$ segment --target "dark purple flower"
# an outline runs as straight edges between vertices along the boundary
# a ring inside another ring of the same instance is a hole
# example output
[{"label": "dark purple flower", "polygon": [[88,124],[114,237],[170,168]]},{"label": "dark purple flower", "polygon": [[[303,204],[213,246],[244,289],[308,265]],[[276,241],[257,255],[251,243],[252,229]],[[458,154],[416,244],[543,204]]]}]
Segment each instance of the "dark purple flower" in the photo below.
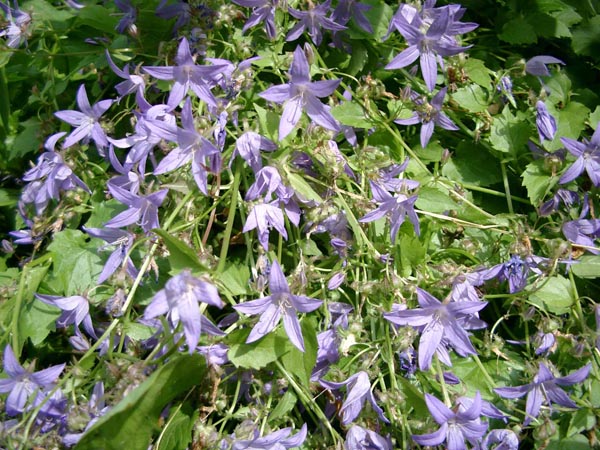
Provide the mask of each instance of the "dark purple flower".
[{"label": "dark purple flower", "polygon": [[536,106],[536,126],[538,131],[540,143],[541,143],[545,140],[553,141],[557,128],[556,120],[549,112],[544,102],[540,101],[537,101]]},{"label": "dark purple flower", "polygon": [[191,354],[196,348],[200,335],[203,330],[207,333],[214,335],[224,334],[208,319],[200,311],[198,301],[222,309],[223,303],[219,296],[216,288],[210,283],[192,276],[189,270],[184,270],[169,280],[163,289],[154,296],[152,301],[147,307],[144,313],[144,319],[149,319],[166,314],[173,329],[181,322],[183,325],[186,342]]},{"label": "dark purple flower", "polygon": [[53,387],[55,382],[62,372],[66,364],[56,365],[37,372],[31,372],[23,368],[18,362],[10,345],[7,345],[4,350],[3,361],[3,369],[8,378],[0,379],[0,393],[5,393],[10,392],[6,401],[6,413],[10,416],[15,416],[25,411],[27,402],[35,397],[39,391],[48,388]]},{"label": "dark purple flower", "polygon": [[443,87],[432,99],[429,103],[424,102],[418,95],[414,94],[413,95],[416,106],[416,110],[410,118],[393,120],[394,122],[403,125],[413,125],[418,123],[422,123],[420,134],[420,140],[422,148],[426,147],[433,133],[435,125],[447,130],[455,131],[459,129],[446,114],[442,112],[443,100],[446,94],[447,88]]},{"label": "dark purple flower", "polygon": [[162,0],[155,12],[157,16],[166,20],[169,20],[173,18],[177,18],[174,28],[175,31],[189,23],[191,16],[191,6],[186,1],[180,0],[175,0],[175,3],[171,4],[167,4],[167,0]]},{"label": "dark purple flower", "polygon": [[579,196],[577,192],[565,189],[559,188],[554,196],[549,200],[540,206],[539,211],[540,216],[547,216],[558,210],[561,203],[562,203],[568,208],[579,202]]},{"label": "dark purple flower", "polygon": [[306,111],[307,115],[317,124],[327,129],[335,131],[339,131],[339,124],[332,116],[327,106],[321,103],[318,99],[329,96],[335,91],[341,80],[323,80],[314,82],[310,82],[310,74],[308,61],[301,47],[299,45],[294,52],[293,61],[289,71],[291,82],[271,87],[258,95],[264,99],[278,103],[283,103],[283,111],[279,126],[279,140],[284,139],[293,129],[300,119],[302,111]]},{"label": "dark purple flower", "polygon": [[296,312],[306,313],[311,312],[320,307],[323,301],[300,295],[291,294],[289,286],[279,263],[275,260],[272,265],[269,275],[269,284],[270,296],[242,303],[234,306],[237,311],[250,315],[261,315],[260,319],[252,330],[246,341],[248,343],[254,342],[272,331],[282,318],[285,331],[293,345],[304,353],[304,341]]},{"label": "dark purple flower", "polygon": [[174,84],[171,87],[167,103],[171,108],[175,108],[184,98],[190,89],[202,100],[210,106],[215,107],[217,106],[216,100],[210,89],[214,84],[214,78],[223,70],[224,66],[217,65],[209,66],[201,66],[196,64],[190,50],[189,44],[185,36],[181,41],[175,59],[176,66],[144,66],[143,70],[155,78],[163,80],[173,80]]},{"label": "dark purple flower", "polygon": [[144,231],[148,233],[155,228],[159,228],[158,208],[164,200],[168,192],[168,189],[164,189],[145,196],[133,194],[121,188],[109,186],[109,190],[113,197],[128,207],[128,208],[104,224],[105,227],[112,228],[119,228],[136,223],[140,225]]},{"label": "dark purple flower", "polygon": [[267,36],[271,39],[275,39],[276,35],[275,21],[274,20],[275,10],[279,0],[232,0],[232,2],[241,6],[253,8],[253,10],[242,30],[244,32],[253,27],[260,24],[264,25]]},{"label": "dark purple flower", "polygon": [[109,246],[114,246],[114,249],[106,262],[102,271],[97,281],[98,284],[102,284],[105,281],[116,271],[124,265],[128,275],[134,280],[137,276],[138,272],[128,254],[133,244],[134,239],[134,235],[127,231],[111,228],[89,228],[83,227],[84,231],[91,236],[97,238],[102,239],[108,243],[98,249],[102,250]]},{"label": "dark purple flower", "polygon": [[501,281],[508,281],[510,293],[518,292],[523,290],[527,284],[527,278],[530,272],[540,275],[543,273],[538,266],[546,259],[532,255],[526,256],[524,260],[518,255],[512,255],[510,259],[505,263],[494,266],[486,271],[484,275],[484,279],[490,279],[496,277]]},{"label": "dark purple flower", "polygon": [[577,157],[575,161],[563,174],[559,180],[559,184],[564,184],[574,180],[585,170],[595,187],[600,187],[600,126],[598,126],[589,141],[585,139],[581,142],[568,138],[561,137],[561,141],[567,150],[573,155]]},{"label": "dark purple flower", "polygon": [[359,222],[371,222],[379,219],[387,215],[390,219],[391,224],[390,233],[392,243],[394,243],[400,227],[407,216],[413,225],[416,234],[419,234],[420,230],[418,218],[414,209],[414,205],[417,199],[417,195],[408,197],[404,194],[398,192],[394,197],[386,190],[374,182],[370,182],[373,199],[380,204],[377,208],[359,219]]},{"label": "dark purple flower", "polygon": [[420,445],[427,446],[435,446],[440,445],[445,442],[447,450],[466,450],[465,440],[476,448],[478,448],[484,435],[487,430],[487,423],[482,423],[480,417],[482,414],[482,401],[479,392],[477,392],[473,401],[468,409],[460,408],[456,412],[447,407],[445,404],[430,394],[425,394],[425,401],[430,412],[435,421],[441,426],[438,430],[432,433],[423,435],[412,435],[413,440]]},{"label": "dark purple flower", "polygon": [[134,30],[135,24],[137,17],[137,11],[135,7],[133,7],[130,0],[115,0],[115,4],[120,11],[123,12],[123,16],[120,20],[116,27],[116,31],[122,34],[128,30]]},{"label": "dark purple flower", "polygon": [[562,231],[565,237],[572,243],[583,247],[592,254],[600,254],[600,250],[595,245],[595,239],[600,238],[600,219],[580,219],[577,220],[565,222],[562,227]]},{"label": "dark purple flower", "polygon": [[526,405],[526,418],[523,425],[527,426],[532,419],[537,417],[543,403],[550,407],[552,403],[568,408],[577,408],[577,406],[559,386],[569,386],[584,381],[587,377],[591,369],[591,363],[565,377],[555,377],[544,363],[539,362],[539,371],[534,377],[532,382],[525,385],[514,387],[495,388],[494,391],[502,397],[511,399],[523,397],[527,394]]},{"label": "dark purple flower", "polygon": [[290,427],[279,430],[262,437],[257,436],[253,439],[245,440],[237,440],[233,443],[232,450],[282,450],[300,447],[306,439],[307,431],[306,423],[304,424],[300,430],[295,435],[291,436],[292,428]]},{"label": "dark purple flower", "polygon": [[385,438],[373,431],[361,427],[357,425],[353,425],[348,431],[346,435],[345,450],[393,450],[392,443],[389,437]]},{"label": "dark purple flower", "polygon": [[198,346],[197,351],[205,357],[208,366],[221,366],[229,362],[228,353],[229,348],[226,344],[220,343],[204,346]]},{"label": "dark purple flower", "polygon": [[69,110],[58,111],[54,113],[59,119],[77,128],[71,132],[64,142],[63,147],[67,148],[81,141],[85,144],[92,138],[97,147],[99,152],[102,156],[109,143],[106,134],[99,120],[106,110],[113,104],[114,100],[101,100],[93,106],[90,105],[84,84],[82,84],[78,90],[77,97],[77,105],[81,111]]},{"label": "dark purple flower", "polygon": [[369,10],[373,7],[355,0],[340,0],[337,5],[331,16],[332,21],[340,25],[346,25],[352,18],[359,27],[369,34],[373,33],[372,25],[364,14],[364,12]]},{"label": "dark purple flower", "polygon": [[564,65],[565,63],[558,59],[551,56],[541,55],[533,57],[526,62],[525,67],[525,71],[531,75],[540,76],[550,76],[550,72],[546,66],[548,64],[559,64]]},{"label": "dark purple flower", "polygon": [[418,358],[420,370],[428,370],[434,353],[447,365],[452,365],[446,348],[451,345],[459,355],[464,357],[468,355],[477,353],[471,343],[468,334],[465,330],[484,328],[485,324],[474,315],[486,306],[487,302],[477,301],[441,302],[424,290],[417,288],[417,296],[420,308],[409,310],[396,309],[388,313],[384,313],[384,318],[396,325],[403,326],[410,326],[422,332],[419,344]]},{"label": "dark purple flower", "polygon": [[375,400],[367,373],[364,371],[360,371],[342,382],[333,382],[320,380],[321,385],[330,390],[338,390],[346,386],[347,396],[339,412],[342,416],[342,425],[347,425],[354,421],[358,416],[363,408],[367,399],[382,422],[389,423],[389,420],[385,417],[382,409],[377,404]]},{"label": "dark purple flower", "polygon": [[314,44],[318,46],[322,40],[322,35],[321,28],[333,31],[341,31],[346,29],[345,26],[337,23],[331,18],[326,17],[330,10],[331,0],[326,0],[324,3],[315,5],[311,3],[307,11],[300,11],[290,7],[288,9],[289,14],[300,21],[289,31],[286,37],[286,41],[293,41],[299,38],[306,29]]},{"label": "dark purple flower", "polygon": [[86,332],[92,337],[97,338],[94,330],[89,312],[89,301],[84,297],[78,295],[67,297],[63,297],[51,295],[39,294],[35,294],[36,298],[45,303],[59,308],[62,312],[61,316],[56,321],[56,325],[62,329],[72,324],[77,328],[82,324]]},{"label": "dark purple flower", "polygon": [[387,65],[386,69],[399,69],[407,66],[420,58],[420,65],[424,80],[429,90],[433,91],[436,83],[437,71],[437,63],[443,68],[443,57],[455,55],[463,52],[469,48],[460,46],[454,36],[474,30],[479,25],[472,23],[462,23],[458,21],[464,13],[464,9],[457,5],[449,5],[437,8],[432,7],[435,2],[428,2],[419,13],[415,7],[402,3],[390,22],[389,31],[396,28],[408,42],[409,46],[399,54]]}]

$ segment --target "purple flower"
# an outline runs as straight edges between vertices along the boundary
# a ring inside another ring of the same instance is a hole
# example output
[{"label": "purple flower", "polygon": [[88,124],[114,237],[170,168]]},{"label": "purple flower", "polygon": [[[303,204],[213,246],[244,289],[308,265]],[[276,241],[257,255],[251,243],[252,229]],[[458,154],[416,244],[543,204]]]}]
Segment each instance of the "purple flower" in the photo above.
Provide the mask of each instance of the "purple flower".
[{"label": "purple flower", "polygon": [[565,189],[559,188],[554,196],[539,207],[539,214],[542,216],[547,216],[558,210],[561,203],[563,203],[568,208],[579,202],[579,196],[577,192]]},{"label": "purple flower", "polygon": [[14,416],[25,411],[27,402],[37,395],[38,390],[53,387],[54,383],[63,371],[65,364],[56,365],[37,372],[31,372],[23,368],[17,360],[10,345],[7,345],[4,350],[3,361],[3,369],[8,378],[0,379],[0,393],[5,393],[10,392],[6,401],[6,413],[10,416]]},{"label": "purple flower", "polygon": [[377,208],[359,219],[359,222],[371,222],[379,219],[387,215],[390,219],[391,223],[390,234],[392,243],[394,243],[400,227],[407,216],[413,225],[416,234],[419,234],[420,230],[418,218],[414,209],[414,205],[417,199],[417,196],[408,197],[404,194],[398,192],[394,197],[386,190],[374,182],[370,182],[373,198],[379,205]]},{"label": "purple flower", "polygon": [[567,150],[573,155],[577,157],[575,161],[563,174],[559,180],[559,184],[565,184],[575,179],[585,170],[595,187],[600,187],[600,126],[598,126],[588,142],[585,138],[582,143],[569,138],[561,137],[561,141]]},{"label": "purple flower", "polygon": [[557,130],[557,126],[555,118],[549,113],[545,103],[541,101],[537,101],[536,106],[536,126],[538,131],[540,143],[541,143],[545,140],[553,141],[554,137]]},{"label": "purple flower", "polygon": [[62,147],[67,148],[82,140],[84,144],[87,144],[90,138],[93,140],[102,156],[109,143],[105,132],[100,123],[100,118],[109,107],[113,104],[114,100],[102,100],[92,106],[90,105],[85,87],[83,83],[78,90],[77,97],[77,105],[81,111],[69,110],[58,111],[54,113],[59,119],[73,126],[77,127],[66,139]]},{"label": "purple flower", "polygon": [[292,429],[291,427],[282,429],[262,437],[255,437],[254,439],[244,440],[237,440],[233,443],[232,450],[280,450],[296,448],[302,445],[306,438],[307,432],[307,427],[305,423],[300,430],[294,435],[290,437]]},{"label": "purple flower", "polygon": [[171,87],[167,103],[171,108],[175,108],[187,94],[190,89],[202,100],[212,107],[216,107],[216,100],[210,89],[213,84],[213,79],[222,71],[223,67],[219,65],[211,66],[201,66],[196,64],[190,50],[189,44],[185,36],[181,41],[175,59],[176,66],[144,66],[143,70],[155,78],[163,80],[174,80],[174,84]]},{"label": "purple flower", "polygon": [[95,384],[91,395],[88,404],[83,407],[85,412],[91,420],[87,424],[83,432],[77,433],[68,433],[63,436],[62,442],[65,446],[70,447],[76,444],[83,436],[84,432],[88,430],[95,423],[109,410],[109,407],[105,405],[104,390],[104,386],[102,381]]},{"label": "purple flower", "polygon": [[397,309],[384,314],[384,318],[396,325],[413,327],[421,332],[418,355],[419,366],[420,370],[428,370],[430,366],[433,355],[437,353],[438,357],[448,366],[452,366],[447,350],[447,346],[453,347],[458,354],[464,357],[468,355],[477,353],[471,343],[468,334],[465,330],[484,328],[485,324],[474,315],[486,306],[488,302],[474,301],[446,302],[442,303],[424,290],[417,288],[417,298],[421,308],[409,310]]},{"label": "purple flower", "polygon": [[391,441],[388,436],[386,439],[373,431],[363,428],[357,425],[353,425],[348,431],[346,435],[345,450],[391,450],[393,449]]},{"label": "purple flower", "polygon": [[263,248],[268,251],[270,229],[275,228],[281,234],[283,238],[287,240],[287,233],[285,227],[285,221],[278,199],[268,203],[258,203],[254,205],[247,218],[242,231],[245,233],[253,229],[257,229],[258,235],[258,239]]},{"label": "purple flower", "polygon": [[267,151],[276,151],[277,145],[270,140],[254,132],[250,131],[242,134],[236,141],[236,145],[232,156],[232,160],[238,155],[242,157],[256,174],[262,167],[262,163],[260,154],[260,150]]},{"label": "purple flower", "polygon": [[562,227],[562,231],[564,235],[570,242],[583,247],[590,252],[594,254],[600,254],[600,249],[594,246],[596,238],[600,237],[600,219],[580,219],[577,220],[565,222]]},{"label": "purple flower", "polygon": [[448,89],[444,87],[432,98],[431,102],[426,103],[417,95],[413,93],[412,95],[416,104],[416,110],[410,118],[393,120],[394,122],[403,125],[413,125],[420,122],[422,125],[420,132],[420,140],[422,148],[426,147],[433,133],[435,125],[448,130],[454,131],[459,129],[446,114],[441,111],[443,100]]},{"label": "purple flower", "polygon": [[188,24],[191,17],[191,6],[187,2],[180,0],[176,0],[174,4],[167,5],[167,0],[162,0],[155,12],[157,16],[163,19],[168,20],[176,17],[177,19],[173,29],[176,30]]},{"label": "purple flower", "polygon": [[6,45],[10,48],[17,48],[24,42],[30,34],[29,26],[33,20],[30,15],[18,9],[15,1],[15,9],[11,8],[0,1],[0,8],[4,13],[8,22],[5,29],[0,31],[0,37],[7,37]]},{"label": "purple flower", "polygon": [[540,276],[543,272],[538,268],[539,264],[545,260],[536,256],[530,255],[523,259],[517,255],[512,255],[510,259],[505,263],[494,266],[486,271],[483,275],[486,280],[496,277],[501,281],[508,281],[510,293],[518,292],[523,290],[527,284],[527,277],[531,271]]},{"label": "purple flower", "polygon": [[204,346],[198,346],[197,348],[198,352],[204,356],[206,360],[207,366],[212,366],[219,367],[229,362],[228,353],[229,348],[226,344],[220,343]]},{"label": "purple flower", "polygon": [[216,288],[210,283],[192,276],[189,270],[184,270],[169,280],[163,289],[154,296],[152,301],[147,307],[144,313],[144,319],[151,319],[160,315],[166,314],[173,329],[177,327],[178,323],[182,322],[186,341],[190,354],[196,349],[200,335],[203,330],[207,333],[214,335],[223,335],[221,331],[200,312],[198,302],[202,302],[222,309],[223,303],[219,296]]},{"label": "purple flower", "polygon": [[254,8],[242,30],[245,33],[250,28],[259,24],[263,24],[268,37],[271,39],[275,39],[276,35],[276,31],[274,19],[275,10],[279,0],[232,0],[232,2],[241,6]]},{"label": "purple flower", "polygon": [[523,425],[527,426],[532,419],[538,416],[541,407],[545,402],[550,408],[552,403],[569,408],[577,408],[577,406],[559,386],[568,386],[581,382],[586,379],[589,374],[591,367],[591,363],[565,377],[555,377],[544,363],[540,362],[538,372],[534,377],[532,382],[523,386],[496,388],[493,390],[502,397],[511,399],[518,398],[527,395],[526,404],[526,418]]},{"label": "purple flower", "polygon": [[127,273],[131,278],[136,278],[138,272],[128,254],[133,244],[134,239],[134,235],[127,231],[109,228],[89,228],[83,227],[84,231],[91,236],[97,238],[102,239],[108,243],[98,249],[102,250],[109,246],[114,246],[115,248],[107,260],[99,277],[97,283],[101,284],[105,281],[117,270],[122,267],[124,262]]},{"label": "purple flower", "polygon": [[133,194],[123,189],[113,186],[109,186],[110,193],[119,201],[129,207],[103,225],[110,228],[118,228],[136,223],[140,225],[144,231],[148,233],[155,228],[159,228],[158,208],[164,200],[168,192],[168,189],[164,189],[145,196]]},{"label": "purple flower", "polygon": [[436,83],[437,71],[437,63],[443,68],[443,61],[441,57],[452,56],[463,52],[471,47],[461,47],[454,36],[474,30],[479,25],[472,23],[462,23],[457,20],[463,15],[465,10],[458,5],[450,5],[438,8],[433,8],[435,1],[426,3],[420,14],[414,7],[402,3],[390,22],[389,29],[396,28],[408,42],[409,46],[399,54],[387,65],[386,69],[399,69],[407,66],[420,58],[420,65],[424,80],[429,90],[433,91]]},{"label": "purple flower", "polygon": [[315,310],[320,307],[323,301],[300,295],[291,294],[289,286],[279,263],[275,260],[271,267],[269,275],[269,289],[271,294],[266,297],[233,306],[238,311],[250,315],[262,315],[247,338],[246,343],[254,342],[272,331],[283,317],[284,328],[290,340],[300,351],[304,352],[304,342],[299,321],[296,315],[297,312],[307,313]]},{"label": "purple flower", "polygon": [[373,33],[372,25],[364,14],[364,12],[370,10],[373,6],[358,2],[357,0],[340,0],[331,16],[332,21],[340,25],[346,25],[352,17],[357,25],[369,34]]},{"label": "purple flower", "polygon": [[531,75],[540,76],[550,76],[550,72],[546,66],[548,64],[559,64],[564,65],[565,63],[558,59],[551,56],[542,55],[536,56],[526,61],[525,67],[525,71]]},{"label": "purple flower", "polygon": [[306,29],[311,39],[316,46],[320,45],[322,38],[321,28],[327,29],[333,31],[341,31],[347,28],[343,25],[339,24],[330,18],[325,17],[330,10],[331,0],[326,0],[324,3],[311,6],[308,11],[300,11],[290,7],[288,9],[289,14],[300,21],[289,31],[286,37],[286,41],[293,41],[299,38]]},{"label": "purple flower", "polygon": [[347,393],[346,399],[343,403],[339,412],[342,416],[342,425],[347,425],[352,422],[357,418],[364,406],[366,400],[368,400],[380,419],[387,424],[390,421],[384,416],[383,411],[377,404],[373,395],[367,373],[365,371],[361,371],[342,382],[333,382],[320,380],[320,383],[326,388],[332,390],[338,390],[345,386]]},{"label": "purple flower", "polygon": [[482,443],[481,450],[518,450],[519,440],[516,434],[512,430],[502,429],[494,429],[485,437]]},{"label": "purple flower", "polygon": [[468,409],[460,409],[456,412],[447,407],[445,404],[430,394],[425,394],[425,401],[430,412],[435,421],[440,425],[439,429],[433,433],[422,435],[412,435],[413,440],[420,445],[427,446],[434,446],[439,445],[445,442],[448,450],[462,450],[466,449],[465,441],[467,441],[476,448],[479,448],[479,444],[487,429],[487,423],[482,423],[480,419],[482,412],[482,401],[478,390],[471,405]]},{"label": "purple flower", "polygon": [[118,83],[115,87],[120,97],[135,92],[143,93],[145,86],[144,76],[138,75],[131,75],[129,69],[129,64],[126,64],[123,69],[119,69],[113,61],[107,49],[105,53],[110,68],[116,75],[125,80],[125,81]]},{"label": "purple flower", "polygon": [[122,17],[116,27],[116,31],[122,34],[127,30],[134,30],[135,24],[137,17],[137,11],[132,5],[130,0],[115,0],[115,4],[118,8],[118,9],[124,13]]},{"label": "purple flower", "polygon": [[89,301],[84,297],[78,295],[67,297],[63,297],[51,295],[39,294],[35,294],[36,298],[44,303],[60,308],[62,312],[61,316],[56,321],[56,325],[62,329],[72,324],[77,328],[82,324],[86,332],[92,337],[97,338],[94,330],[89,312]]},{"label": "purple flower", "polygon": [[302,111],[306,111],[307,115],[317,124],[332,131],[339,131],[339,125],[329,111],[328,107],[322,104],[318,99],[329,96],[335,91],[341,80],[323,80],[314,82],[310,81],[309,65],[306,56],[299,45],[294,52],[293,61],[289,71],[291,79],[289,83],[270,87],[258,95],[264,99],[278,103],[283,103],[283,111],[279,126],[279,140],[284,139],[293,129],[300,119]]}]

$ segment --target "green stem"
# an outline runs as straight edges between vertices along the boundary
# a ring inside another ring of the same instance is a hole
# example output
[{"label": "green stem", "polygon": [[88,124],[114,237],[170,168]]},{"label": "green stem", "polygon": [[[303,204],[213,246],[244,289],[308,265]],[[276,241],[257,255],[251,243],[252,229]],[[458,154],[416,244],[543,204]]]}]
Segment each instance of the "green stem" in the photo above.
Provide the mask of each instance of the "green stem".
[{"label": "green stem", "polygon": [[0,140],[4,140],[7,135],[9,130],[10,108],[10,100],[9,96],[6,76],[4,67],[0,67],[0,119],[1,123],[0,132]]},{"label": "green stem", "polygon": [[449,394],[447,390],[447,387],[445,382],[443,370],[440,363],[439,358],[435,357],[436,365],[436,370],[438,374],[440,384],[445,404],[450,408],[452,407],[452,404],[450,400]]},{"label": "green stem", "polygon": [[231,205],[230,203],[225,232],[221,248],[217,270],[217,273],[221,273],[225,268],[227,254],[230,243],[233,226],[238,203],[238,196],[241,177],[241,172],[238,159],[237,161],[236,159],[234,167],[234,176],[233,185],[231,189]]},{"label": "green stem", "polygon": [[504,163],[502,160],[501,164],[502,174],[506,197],[508,209],[510,214],[514,214],[512,202],[512,198],[510,192],[510,186],[508,180],[505,161]]}]

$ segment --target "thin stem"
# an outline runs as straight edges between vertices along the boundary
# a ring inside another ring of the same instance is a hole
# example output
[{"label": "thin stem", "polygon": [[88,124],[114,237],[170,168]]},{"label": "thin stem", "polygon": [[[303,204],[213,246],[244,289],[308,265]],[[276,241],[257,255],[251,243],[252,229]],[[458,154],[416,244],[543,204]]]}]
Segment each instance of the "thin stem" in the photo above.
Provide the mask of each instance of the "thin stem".
[{"label": "thin stem", "polygon": [[234,176],[233,185],[231,189],[231,201],[228,214],[226,227],[220,253],[218,266],[217,269],[217,273],[222,273],[225,268],[228,250],[230,243],[233,226],[238,203],[238,196],[241,177],[241,169],[239,166],[239,162],[237,159],[234,164]]},{"label": "thin stem", "polygon": [[506,164],[503,160],[501,163],[502,174],[506,197],[508,209],[510,214],[514,214],[514,212],[512,202],[512,198],[510,192],[510,186],[508,180],[506,168]]}]

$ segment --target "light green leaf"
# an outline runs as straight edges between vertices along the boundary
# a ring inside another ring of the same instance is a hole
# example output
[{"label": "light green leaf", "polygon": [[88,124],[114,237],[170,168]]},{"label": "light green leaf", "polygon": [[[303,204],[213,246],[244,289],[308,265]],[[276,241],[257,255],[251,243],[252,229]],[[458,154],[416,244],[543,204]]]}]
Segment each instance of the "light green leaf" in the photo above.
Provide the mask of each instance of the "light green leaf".
[{"label": "light green leaf", "polygon": [[567,433],[567,437],[570,437],[578,433],[595,428],[596,424],[596,417],[593,411],[587,408],[583,408],[578,410],[572,415]]},{"label": "light green leaf", "polygon": [[274,421],[282,417],[286,417],[289,412],[293,409],[296,404],[297,400],[296,396],[292,390],[288,390],[282,397],[278,399],[277,405],[271,411],[269,415],[269,421]]},{"label": "light green leaf", "polygon": [[299,194],[307,200],[312,200],[319,204],[323,202],[323,200],[318,193],[317,194],[310,185],[303,177],[296,173],[290,172],[288,170],[287,175],[288,180],[290,183],[292,188]]},{"label": "light green leaf", "polygon": [[[304,341],[305,350],[303,353],[290,343],[290,350],[281,356],[281,361],[283,365],[289,372],[297,377],[302,383],[306,387],[310,386],[310,377],[316,363],[316,358],[318,346],[316,331],[316,323],[308,318],[304,318],[301,323],[301,328]],[[283,327],[279,329],[279,334],[285,334]]]},{"label": "light green leaf", "polygon": [[569,280],[559,275],[556,275],[548,280],[539,290],[532,292],[528,299],[529,303],[544,311],[559,315],[564,314],[569,312],[571,307],[577,300],[573,294]]},{"label": "light green leaf", "polygon": [[583,255],[578,261],[578,263],[571,265],[571,270],[574,275],[580,278],[589,278],[591,279],[600,277],[600,256],[596,255]]},{"label": "light green leaf", "polygon": [[162,238],[169,251],[170,254],[168,259],[171,265],[172,270],[168,273],[175,275],[185,269],[189,269],[193,272],[206,272],[207,268],[200,262],[198,257],[194,250],[190,246],[179,239],[171,235],[167,232],[161,229],[154,229],[152,231]]},{"label": "light green leaf", "polygon": [[488,98],[488,94],[479,84],[470,84],[470,85],[459,88],[452,95],[452,99],[456,101],[462,107],[471,112],[481,112],[486,111],[489,105]]},{"label": "light green leaf", "polygon": [[331,113],[335,119],[344,125],[360,128],[369,128],[374,125],[367,119],[361,106],[351,101],[347,101],[331,108]]},{"label": "light green leaf", "polygon": [[190,413],[189,415],[184,412],[182,407],[175,410],[168,419],[163,429],[155,447],[156,450],[186,450],[192,439],[192,434],[196,413]]},{"label": "light green leaf", "polygon": [[248,283],[250,276],[250,272],[247,265],[231,263],[226,265],[226,269],[218,275],[218,278],[221,283],[221,287],[227,290],[233,296],[245,295],[247,292]]},{"label": "light green leaf", "polygon": [[416,207],[425,211],[436,213],[441,213],[448,210],[457,209],[459,206],[450,196],[448,192],[440,188],[429,186],[424,186],[418,190],[418,198],[416,202]]},{"label": "light green leaf", "polygon": [[525,171],[522,175],[522,185],[526,187],[530,201],[534,206],[538,206],[545,197],[547,192],[557,183],[558,179],[557,177],[551,177],[544,166],[544,161],[540,159],[541,160],[536,160],[528,164]]},{"label": "light green leaf", "polygon": [[274,141],[277,141],[280,116],[272,111],[267,110],[255,103],[253,108],[256,110],[261,133],[266,137]]},{"label": "light green leaf", "polygon": [[581,103],[575,102],[570,102],[562,109],[557,111],[550,107],[549,110],[555,117],[557,122],[557,131],[554,140],[551,142],[545,142],[544,147],[550,151],[555,151],[564,147],[560,139],[561,137],[565,137],[577,140],[585,127],[586,119],[589,113],[589,109]]},{"label": "light green leaf", "polygon": [[533,130],[531,125],[527,122],[526,115],[520,111],[514,116],[509,107],[505,107],[502,113],[494,117],[489,138],[493,148],[501,152],[516,154],[525,146]]},{"label": "light green leaf", "polygon": [[596,130],[600,121],[600,106],[597,106],[594,111],[590,114],[589,121],[590,127],[594,130]]},{"label": "light green leaf", "polygon": [[161,414],[165,407],[179,395],[185,392],[195,385],[201,385],[205,383],[206,364],[200,355],[181,354],[176,356],[160,368],[116,405],[87,431],[76,446],[74,450],[120,450],[124,449],[133,450],[146,450],[148,446]]},{"label": "light green leaf", "polygon": [[371,10],[365,11],[365,15],[373,27],[373,33],[372,37],[377,40],[382,39],[387,33],[388,24],[389,24],[394,13],[391,7],[382,1],[370,0],[363,2],[372,6]]},{"label": "light green leaf", "polygon": [[464,68],[469,78],[478,85],[485,88],[489,88],[491,84],[491,78],[490,74],[491,72],[485,65],[484,61],[474,58],[468,58],[465,64]]},{"label": "light green leaf", "polygon": [[37,151],[39,149],[41,141],[40,131],[41,123],[35,116],[19,123],[23,129],[15,138],[10,146],[9,155],[9,160],[23,157],[30,153]]},{"label": "light green leaf", "polygon": [[242,329],[235,331],[228,336],[232,343],[227,354],[231,362],[237,367],[258,370],[275,361],[289,351],[293,347],[285,333],[272,332],[255,342],[248,344],[244,343],[250,333],[250,329]]}]

